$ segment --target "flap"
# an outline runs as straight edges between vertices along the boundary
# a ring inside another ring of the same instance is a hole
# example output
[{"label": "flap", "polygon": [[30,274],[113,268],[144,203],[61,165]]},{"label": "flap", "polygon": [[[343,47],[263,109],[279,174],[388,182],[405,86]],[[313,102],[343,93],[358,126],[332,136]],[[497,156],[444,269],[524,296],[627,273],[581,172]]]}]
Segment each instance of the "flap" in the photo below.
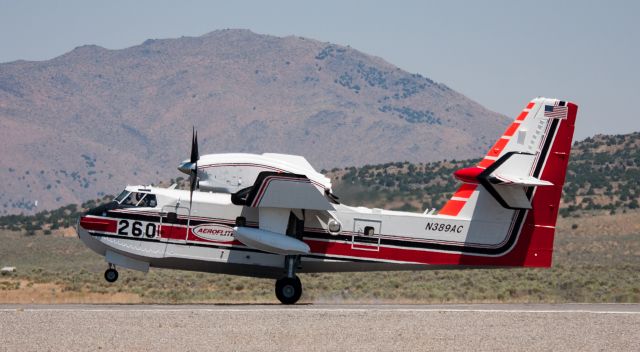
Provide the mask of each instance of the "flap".
[{"label": "flap", "polygon": [[324,210],[335,210],[325,195],[325,191],[323,186],[314,184],[310,179],[303,175],[285,173],[265,172],[261,172],[257,178],[253,186],[248,189],[242,190],[232,196],[232,201],[236,204],[240,204],[253,207]]}]

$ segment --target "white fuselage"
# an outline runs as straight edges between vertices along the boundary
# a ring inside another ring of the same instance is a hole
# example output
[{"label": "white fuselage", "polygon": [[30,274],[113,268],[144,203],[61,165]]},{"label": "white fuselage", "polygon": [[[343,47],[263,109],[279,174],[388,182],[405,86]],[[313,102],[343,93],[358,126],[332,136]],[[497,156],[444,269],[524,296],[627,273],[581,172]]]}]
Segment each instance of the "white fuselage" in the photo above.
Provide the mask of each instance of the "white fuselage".
[{"label": "white fuselage", "polygon": [[[78,227],[79,236],[88,246],[115,264],[140,270],[147,270],[149,266],[266,277],[278,277],[282,275],[284,256],[250,248],[234,238],[233,231],[237,217],[243,217],[248,227],[258,227],[258,209],[234,205],[231,201],[231,194],[195,191],[190,212],[188,191],[149,187],[128,187],[126,191],[155,197],[155,206],[128,206],[118,205],[109,210],[91,212],[83,217]],[[486,221],[479,223],[457,217],[372,209],[336,204],[334,211],[324,212],[308,210],[298,216],[304,219],[304,231],[301,238],[311,249],[310,254],[302,256],[299,272],[425,269],[461,264],[457,258],[464,252],[480,257],[493,256],[492,251],[504,246],[508,239],[510,223]],[[328,223],[333,220],[339,222],[339,231],[330,231]],[[373,228],[373,232],[365,233],[367,228]]]}]

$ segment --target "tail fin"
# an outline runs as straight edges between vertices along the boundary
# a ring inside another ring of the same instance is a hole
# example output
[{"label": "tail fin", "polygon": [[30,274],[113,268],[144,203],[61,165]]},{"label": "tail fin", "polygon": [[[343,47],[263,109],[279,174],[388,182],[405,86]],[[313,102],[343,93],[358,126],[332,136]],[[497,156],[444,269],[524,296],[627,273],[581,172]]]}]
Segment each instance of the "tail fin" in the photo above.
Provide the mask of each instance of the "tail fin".
[{"label": "tail fin", "polygon": [[509,223],[509,248],[503,246],[503,255],[490,261],[490,265],[550,266],[558,209],[570,153],[577,110],[576,104],[555,99],[537,98],[529,103],[485,156],[476,166],[456,171],[454,175],[464,183],[438,214],[471,219],[471,229],[475,228],[478,236],[487,236],[487,231],[492,231],[502,226],[490,226],[485,224]]}]

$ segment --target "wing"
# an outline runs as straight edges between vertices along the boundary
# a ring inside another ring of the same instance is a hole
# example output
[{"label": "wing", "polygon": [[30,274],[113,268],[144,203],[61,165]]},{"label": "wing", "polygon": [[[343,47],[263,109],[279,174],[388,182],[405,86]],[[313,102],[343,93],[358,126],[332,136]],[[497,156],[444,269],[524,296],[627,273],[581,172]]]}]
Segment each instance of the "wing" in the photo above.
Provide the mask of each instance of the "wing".
[{"label": "wing", "polygon": [[286,173],[262,172],[257,177],[254,185],[233,194],[231,199],[234,204],[257,208],[259,213],[259,229],[239,226],[234,227],[234,236],[247,246],[267,252],[285,255],[305,254],[310,252],[309,246],[298,238],[297,234],[287,235],[287,229],[290,223],[290,216],[301,218],[302,210],[310,210],[327,211],[335,209],[332,204],[336,202],[335,198],[326,190],[322,184],[317,184],[304,175]]},{"label": "wing", "polygon": [[332,203],[335,201],[327,190],[325,190],[323,185],[315,183],[304,175],[284,173],[268,172],[261,172],[258,176],[253,186],[242,190],[232,195],[232,202],[237,205],[243,205],[251,207],[266,208],[305,209],[314,210],[334,210]]}]

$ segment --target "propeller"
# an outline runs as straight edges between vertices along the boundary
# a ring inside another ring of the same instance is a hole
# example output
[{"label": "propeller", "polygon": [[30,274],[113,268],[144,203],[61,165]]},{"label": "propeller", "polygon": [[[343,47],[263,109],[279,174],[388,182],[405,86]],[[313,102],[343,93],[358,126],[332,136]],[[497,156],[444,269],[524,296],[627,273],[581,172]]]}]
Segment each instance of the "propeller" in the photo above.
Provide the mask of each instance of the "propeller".
[{"label": "propeller", "polygon": [[193,126],[192,137],[191,154],[190,158],[190,162],[188,166],[189,171],[190,193],[189,210],[191,210],[193,194],[194,190],[197,188],[198,182],[198,167],[197,163],[199,159],[197,132]]}]

